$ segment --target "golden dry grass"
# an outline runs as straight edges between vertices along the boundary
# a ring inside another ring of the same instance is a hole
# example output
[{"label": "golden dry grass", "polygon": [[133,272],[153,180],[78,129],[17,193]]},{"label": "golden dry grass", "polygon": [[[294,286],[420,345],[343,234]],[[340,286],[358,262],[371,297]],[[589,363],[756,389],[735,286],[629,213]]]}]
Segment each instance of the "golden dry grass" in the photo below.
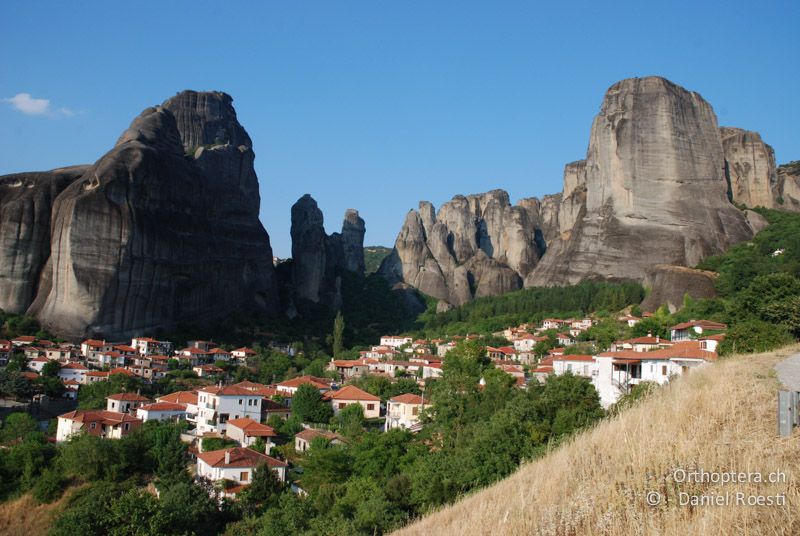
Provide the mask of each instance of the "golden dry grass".
[{"label": "golden dry grass", "polygon": [[[774,353],[729,358],[679,379],[621,415],[605,421],[542,458],[522,466],[517,473],[491,487],[474,494],[399,531],[398,535],[457,535],[488,534],[573,536],[588,535],[800,535],[800,432],[789,438],[777,438],[775,362],[800,349],[797,345]],[[769,473],[775,471],[785,472],[786,482],[774,484],[738,483],[677,483],[674,477],[676,468]],[[680,506],[680,492],[696,494],[786,495],[786,506]],[[649,491],[659,492],[663,500],[658,507],[647,506],[646,498]]]},{"label": "golden dry grass", "polygon": [[39,504],[29,493],[15,500],[0,504],[0,536],[33,536],[45,534],[49,529],[52,522],[58,513],[60,513],[68,499],[79,487],[68,489],[61,499],[50,504]]}]

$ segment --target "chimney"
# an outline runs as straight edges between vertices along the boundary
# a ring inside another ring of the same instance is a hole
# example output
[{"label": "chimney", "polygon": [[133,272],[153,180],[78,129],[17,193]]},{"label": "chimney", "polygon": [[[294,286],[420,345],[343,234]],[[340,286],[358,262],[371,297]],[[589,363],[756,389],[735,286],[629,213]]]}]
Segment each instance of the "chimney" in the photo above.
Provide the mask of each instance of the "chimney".
[{"label": "chimney", "polygon": [[656,336],[656,343],[659,343],[660,341],[660,336]]},{"label": "chimney", "polygon": [[652,337],[652,332],[650,331],[648,331],[647,335],[648,337]]},{"label": "chimney", "polygon": [[229,465],[230,463],[230,451],[229,449],[225,451],[225,465]]}]

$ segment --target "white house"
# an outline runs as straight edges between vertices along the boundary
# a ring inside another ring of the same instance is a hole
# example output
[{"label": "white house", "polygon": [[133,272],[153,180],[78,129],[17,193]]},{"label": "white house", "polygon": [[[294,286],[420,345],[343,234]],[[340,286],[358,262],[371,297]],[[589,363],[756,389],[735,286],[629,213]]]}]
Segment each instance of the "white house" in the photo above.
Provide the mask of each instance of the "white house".
[{"label": "white house", "polygon": [[676,342],[690,340],[693,336],[700,335],[708,331],[719,331],[727,329],[726,324],[705,320],[692,320],[671,327],[671,341]]},{"label": "white house", "polygon": [[73,380],[79,383],[85,383],[84,376],[89,369],[81,363],[71,362],[62,365],[58,373],[58,377],[62,379],[62,381]]},{"label": "white house", "polygon": [[168,402],[156,402],[154,403],[141,405],[136,410],[136,414],[138,418],[145,422],[153,420],[161,421],[174,420],[185,420],[188,407],[184,404]]},{"label": "white house", "polygon": [[602,353],[595,357],[597,372],[593,382],[599,394],[603,406],[607,407],[614,403],[634,385],[646,381],[662,384],[669,382],[672,377],[684,374],[695,368],[705,365],[718,359],[716,353],[703,350],[700,343],[696,341],[686,341],[674,345],[668,348],[646,352],[623,351]]},{"label": "white house", "polygon": [[387,431],[393,428],[400,428],[409,429],[416,425],[419,421],[419,417],[422,410],[430,406],[430,404],[426,404],[421,396],[414,394],[408,393],[391,398],[387,403],[386,421],[383,430]]},{"label": "white house", "polygon": [[108,438],[119,439],[141,426],[142,421],[128,414],[111,411],[99,410],[76,410],[59,416],[58,421],[56,438],[57,442],[67,441],[73,435],[81,432]]},{"label": "white house", "polygon": [[198,391],[197,431],[200,435],[208,432],[225,433],[227,420],[249,417],[257,421],[260,420],[262,395],[236,385],[222,387],[212,386],[203,388]]},{"label": "white house", "polygon": [[563,355],[553,358],[552,362],[553,366],[553,372],[558,375],[569,372],[575,375],[591,378],[596,374],[596,368],[595,357],[588,355]]},{"label": "white house", "polygon": [[523,353],[524,352],[532,352],[537,343],[546,340],[546,337],[536,336],[526,332],[522,332],[511,339],[513,346],[517,352]]},{"label": "white house", "polygon": [[275,444],[272,438],[277,437],[277,434],[273,428],[267,425],[262,424],[248,417],[243,418],[228,420],[225,435],[236,441],[243,447],[249,446],[255,443],[258,438],[263,439],[266,443],[266,453],[269,454],[271,449]]},{"label": "white house", "polygon": [[638,352],[647,352],[653,350],[670,347],[674,344],[666,339],[662,339],[658,336],[653,337],[651,333],[646,336],[639,337],[616,342],[612,344],[610,350],[615,351],[630,350]]},{"label": "white house", "polygon": [[107,397],[107,410],[123,413],[136,413],[137,408],[143,405],[150,403],[149,399],[137,393],[127,393],[125,392],[113,394]]},{"label": "white house", "polygon": [[131,347],[135,348],[138,354],[143,356],[158,355],[167,355],[172,353],[173,347],[173,343],[169,341],[161,341],[148,337],[138,337],[131,340]]},{"label": "white house", "polygon": [[240,361],[246,361],[247,358],[252,357],[256,355],[255,351],[247,347],[243,347],[237,349],[230,352],[230,355]]},{"label": "white house", "polygon": [[81,354],[89,361],[94,361],[96,354],[111,351],[114,345],[113,343],[109,343],[104,340],[87,339],[82,342],[80,346]]},{"label": "white house", "polygon": [[312,441],[316,438],[319,437],[326,439],[332,444],[339,444],[345,441],[344,439],[336,433],[317,429],[307,428],[295,434],[295,451],[299,453],[306,452],[311,446]]},{"label": "white house", "polygon": [[43,368],[50,360],[45,357],[36,357],[28,361],[28,368],[40,374],[41,374]]},{"label": "white house", "polygon": [[331,380],[309,376],[301,376],[277,384],[276,388],[279,394],[293,395],[299,387],[301,385],[308,384],[318,389],[322,394],[330,389]]},{"label": "white house", "polygon": [[334,414],[337,415],[347,406],[353,404],[359,404],[363,407],[364,417],[368,419],[380,417],[380,398],[356,387],[352,385],[347,385],[338,390],[325,393],[324,397],[331,401]]},{"label": "white house", "polygon": [[228,480],[241,485],[247,485],[251,483],[254,470],[261,465],[265,465],[275,472],[281,482],[286,480],[287,463],[250,449],[239,447],[199,453],[197,457],[197,473],[198,477],[206,478],[212,481]]},{"label": "white house", "polygon": [[156,398],[157,402],[163,402],[177,404],[185,406],[185,417],[188,422],[196,424],[198,412],[198,395],[197,391],[178,391]]},{"label": "white house", "polygon": [[380,346],[387,346],[395,348],[408,344],[410,344],[414,341],[412,337],[396,336],[382,336],[380,340]]}]

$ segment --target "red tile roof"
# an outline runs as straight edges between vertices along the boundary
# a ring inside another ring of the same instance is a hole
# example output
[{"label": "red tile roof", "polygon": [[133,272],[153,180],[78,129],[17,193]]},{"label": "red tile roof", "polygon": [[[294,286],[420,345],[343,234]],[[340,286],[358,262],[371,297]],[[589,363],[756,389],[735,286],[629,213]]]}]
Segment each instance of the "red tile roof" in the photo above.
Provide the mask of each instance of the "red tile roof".
[{"label": "red tile roof", "polygon": [[260,437],[275,437],[278,435],[272,427],[259,423],[248,417],[233,419],[227,420],[227,427],[230,428],[232,426],[243,430],[245,436]]},{"label": "red tile roof", "polygon": [[294,378],[277,384],[278,388],[283,387],[298,387],[303,384],[309,384],[320,389],[330,389],[330,381],[323,383],[320,378],[318,378],[311,376],[302,376],[300,377]]},{"label": "red tile roof", "polygon": [[[258,452],[248,448],[240,448],[224,449],[197,454],[198,459],[213,467],[255,467],[262,464],[265,464],[270,467],[287,467],[287,463]],[[226,453],[230,454],[228,463],[226,463]]]},{"label": "red tile roof", "polygon": [[692,327],[700,327],[707,330],[720,330],[727,329],[728,326],[726,324],[705,320],[692,320],[692,321],[681,323],[676,325],[671,328],[671,330],[681,330],[688,329]]},{"label": "red tile roof", "polygon": [[411,393],[399,395],[390,399],[389,401],[404,404],[415,404],[419,405],[423,404],[423,399],[421,396]]},{"label": "red tile roof", "polygon": [[294,437],[302,439],[310,443],[313,439],[317,437],[321,437],[330,440],[335,440],[345,441],[342,437],[335,433],[323,430],[320,430],[308,428],[296,433]]},{"label": "red tile roof", "polygon": [[701,359],[707,361],[715,361],[717,358],[717,353],[708,351],[701,349],[699,341],[685,341],[685,342],[674,343],[673,347],[645,352],[636,352],[631,350],[627,350],[615,352],[605,352],[598,355],[601,357],[611,357],[619,359],[650,360],[689,359]]},{"label": "red tile roof", "polygon": [[137,393],[128,392],[124,392],[120,393],[109,395],[107,398],[111,400],[126,401],[139,401],[142,402],[151,400]]},{"label": "red tile roof", "polygon": [[563,355],[554,358],[554,361],[570,361],[589,362],[594,362],[594,357],[590,355]]},{"label": "red tile roof", "polygon": [[183,404],[197,404],[198,400],[197,391],[178,391],[164,395],[157,398],[158,402],[163,402]]},{"label": "red tile roof", "polygon": [[84,370],[88,370],[88,368],[82,364],[81,363],[73,362],[69,362],[62,365],[60,369]]},{"label": "red tile roof", "polygon": [[169,402],[165,401],[160,401],[154,403],[141,406],[138,409],[145,411],[186,411],[187,407],[186,404]]},{"label": "red tile roof", "polygon": [[213,386],[209,386],[201,388],[200,391],[205,392],[219,396],[259,396],[259,394],[248,389],[234,385],[229,385],[223,387]]},{"label": "red tile roof", "polygon": [[380,398],[356,387],[352,385],[347,385],[336,391],[330,391],[325,394],[326,398],[338,400],[376,401],[380,402]]}]

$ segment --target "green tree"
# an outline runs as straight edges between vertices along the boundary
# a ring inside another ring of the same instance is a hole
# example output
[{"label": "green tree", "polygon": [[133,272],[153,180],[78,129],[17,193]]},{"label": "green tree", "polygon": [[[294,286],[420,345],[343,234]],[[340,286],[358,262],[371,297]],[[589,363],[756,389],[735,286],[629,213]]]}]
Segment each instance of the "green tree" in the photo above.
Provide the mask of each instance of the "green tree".
[{"label": "green tree", "polygon": [[364,431],[363,426],[364,416],[363,407],[359,404],[350,404],[340,411],[336,418],[339,431],[346,437],[351,438],[358,438]]},{"label": "green tree", "polygon": [[21,439],[29,434],[38,431],[38,423],[30,414],[23,412],[15,412],[7,416],[0,429],[0,443],[6,443]]},{"label": "green tree", "polygon": [[344,348],[344,337],[345,321],[340,310],[336,315],[334,322],[333,335],[333,354],[334,358],[339,358]]},{"label": "green tree", "polygon": [[50,360],[42,367],[41,376],[46,377],[57,377],[61,367],[58,361]]},{"label": "green tree", "polygon": [[284,490],[286,486],[270,468],[265,464],[261,464],[254,470],[250,485],[241,494],[239,498],[240,504],[245,515],[256,515],[262,512],[267,506],[271,502],[276,499]]},{"label": "green tree", "polygon": [[728,355],[740,353],[766,352],[795,341],[785,326],[772,324],[759,320],[751,320],[737,323],[728,330],[725,340],[720,344],[718,350],[721,355]]},{"label": "green tree", "polygon": [[308,422],[325,423],[329,421],[333,414],[332,408],[328,402],[323,399],[318,389],[309,384],[301,384],[292,396],[292,414],[303,422]]}]

